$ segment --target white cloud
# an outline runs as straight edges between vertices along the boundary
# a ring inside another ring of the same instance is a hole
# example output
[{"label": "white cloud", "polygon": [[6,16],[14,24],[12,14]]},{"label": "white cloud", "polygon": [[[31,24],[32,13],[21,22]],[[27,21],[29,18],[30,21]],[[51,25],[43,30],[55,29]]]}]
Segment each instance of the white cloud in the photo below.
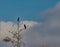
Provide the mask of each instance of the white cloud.
[{"label": "white cloud", "polygon": [[[43,25],[42,31],[45,33],[46,33],[47,38],[44,38],[45,42],[47,39],[47,42],[51,43],[50,42],[54,44],[53,42],[57,43],[55,44],[60,44],[60,36],[59,38],[60,34],[60,2],[59,2],[56,4],[57,5],[52,8],[50,8],[40,13],[40,15],[43,19],[43,23],[42,21]],[[56,45],[56,47],[57,47],[57,46]]]},{"label": "white cloud", "polygon": [[[17,31],[17,24],[16,24],[12,22],[0,22],[0,38],[4,38],[5,36],[9,34],[9,31]],[[27,24],[25,25],[29,28],[35,26],[33,25],[38,25],[38,23],[37,22],[29,21],[24,21],[20,23],[20,25],[21,23],[20,28],[24,28],[23,25],[23,24]]]},{"label": "white cloud", "polygon": [[[17,31],[17,24],[13,23],[13,22],[4,22],[4,21],[3,22],[0,22],[0,40],[4,39],[7,36],[11,37],[12,35],[9,33],[9,31]],[[23,27],[23,24],[26,24],[27,27],[26,31],[23,32],[24,34],[27,33],[29,31],[29,29],[40,24],[40,23],[34,22],[34,21],[24,21],[20,23],[20,29],[22,29],[23,28],[24,31],[24,27]],[[24,38],[27,36],[23,35]],[[3,42],[2,43],[0,42],[2,44],[3,43],[4,44]],[[8,45],[7,46],[8,47]],[[28,34],[27,34],[28,35]],[[33,35],[33,34],[32,34]],[[29,37],[29,36],[28,36]],[[27,39],[28,39],[28,38]],[[24,40],[25,41],[25,40]],[[2,46],[2,45],[1,46]],[[4,47],[4,46],[3,47]]]},{"label": "white cloud", "polygon": [[[59,27],[60,29],[60,2],[58,2],[55,7],[54,7],[43,12],[41,13],[44,13],[40,15],[42,16],[44,20],[43,24],[44,23],[46,29],[44,30],[51,30],[49,31],[54,30],[55,31],[60,30]],[[59,8],[59,9],[58,10],[58,8]],[[56,29],[55,30],[55,28],[56,28]]]}]

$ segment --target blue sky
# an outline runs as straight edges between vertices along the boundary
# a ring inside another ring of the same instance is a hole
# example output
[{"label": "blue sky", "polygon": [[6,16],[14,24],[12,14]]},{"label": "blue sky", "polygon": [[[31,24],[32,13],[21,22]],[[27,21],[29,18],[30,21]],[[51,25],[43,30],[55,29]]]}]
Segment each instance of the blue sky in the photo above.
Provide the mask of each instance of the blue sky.
[{"label": "blue sky", "polygon": [[39,14],[41,14],[39,13],[47,9],[48,8],[50,8],[56,5],[56,3],[60,0],[0,0],[0,21],[11,21],[16,22],[17,17],[21,17],[21,20],[25,20],[38,21],[42,21],[42,19]]}]

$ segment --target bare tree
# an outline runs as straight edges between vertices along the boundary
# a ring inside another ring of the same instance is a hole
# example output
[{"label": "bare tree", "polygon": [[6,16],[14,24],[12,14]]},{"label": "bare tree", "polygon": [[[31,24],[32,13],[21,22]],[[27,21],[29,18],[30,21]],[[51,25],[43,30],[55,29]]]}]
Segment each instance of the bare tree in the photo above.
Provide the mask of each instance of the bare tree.
[{"label": "bare tree", "polygon": [[[22,29],[20,30],[19,31],[20,26],[19,28],[20,18],[18,17],[17,21],[18,23],[17,32],[12,32],[14,31],[10,32],[10,30],[9,33],[11,33],[13,35],[12,38],[12,39],[8,37],[6,37],[2,40],[6,42],[11,42],[13,46],[14,47],[21,47],[23,45],[22,38],[22,34],[21,33]],[[26,25],[24,23],[24,27],[26,30]]]}]

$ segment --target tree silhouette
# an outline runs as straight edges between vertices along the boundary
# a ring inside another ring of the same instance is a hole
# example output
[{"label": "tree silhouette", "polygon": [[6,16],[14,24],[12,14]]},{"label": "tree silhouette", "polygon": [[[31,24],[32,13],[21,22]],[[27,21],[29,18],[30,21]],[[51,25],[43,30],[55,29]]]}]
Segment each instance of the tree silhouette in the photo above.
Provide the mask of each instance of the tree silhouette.
[{"label": "tree silhouette", "polygon": [[[18,17],[17,21],[18,23],[17,32],[15,32],[11,31],[13,32],[9,31],[9,34],[10,32],[13,36],[11,37],[14,39],[8,38],[10,37],[6,37],[2,40],[5,42],[12,42],[10,43],[14,46],[12,47],[21,47],[23,44],[22,40],[22,36],[21,31],[24,29],[19,30],[19,28],[20,18]],[[24,23],[24,27],[26,31],[26,25]]]}]

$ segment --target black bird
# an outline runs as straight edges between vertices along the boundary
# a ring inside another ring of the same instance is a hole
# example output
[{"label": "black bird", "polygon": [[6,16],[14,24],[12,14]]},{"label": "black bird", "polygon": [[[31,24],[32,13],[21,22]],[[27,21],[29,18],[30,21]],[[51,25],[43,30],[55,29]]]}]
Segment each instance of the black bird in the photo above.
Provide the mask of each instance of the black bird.
[{"label": "black bird", "polygon": [[26,25],[24,23],[24,27],[26,30]]},{"label": "black bird", "polygon": [[20,18],[18,17],[17,21],[19,21]]}]

